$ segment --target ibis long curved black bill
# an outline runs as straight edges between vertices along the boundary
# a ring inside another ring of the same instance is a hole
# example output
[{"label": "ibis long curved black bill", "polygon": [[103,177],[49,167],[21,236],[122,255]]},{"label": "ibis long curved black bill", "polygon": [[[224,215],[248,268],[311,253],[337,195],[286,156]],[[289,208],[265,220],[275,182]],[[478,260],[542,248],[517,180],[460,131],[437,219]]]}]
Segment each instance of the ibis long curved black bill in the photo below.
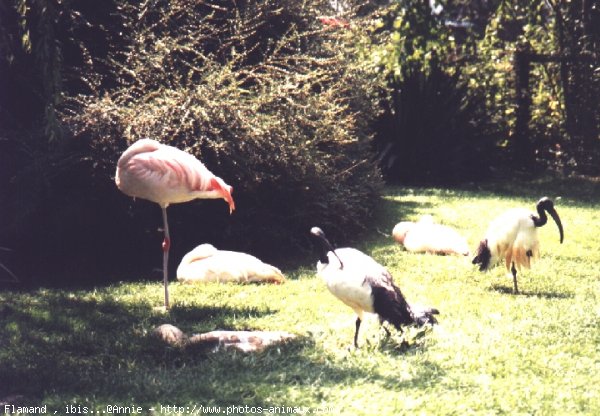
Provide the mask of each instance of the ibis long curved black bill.
[{"label": "ibis long curved black bill", "polygon": [[562,244],[564,237],[564,233],[562,223],[559,216],[554,207],[553,201],[547,197],[542,197],[538,202],[536,206],[540,218],[534,217],[534,223],[537,227],[542,226],[547,222],[547,218],[544,211],[548,213],[551,216],[558,227],[560,235],[560,243]]},{"label": "ibis long curved black bill", "polygon": [[563,227],[559,216],[557,212],[554,208],[549,208],[548,212],[553,219],[555,223],[556,223],[559,230],[560,236],[560,241],[561,245],[563,243],[564,235]]}]

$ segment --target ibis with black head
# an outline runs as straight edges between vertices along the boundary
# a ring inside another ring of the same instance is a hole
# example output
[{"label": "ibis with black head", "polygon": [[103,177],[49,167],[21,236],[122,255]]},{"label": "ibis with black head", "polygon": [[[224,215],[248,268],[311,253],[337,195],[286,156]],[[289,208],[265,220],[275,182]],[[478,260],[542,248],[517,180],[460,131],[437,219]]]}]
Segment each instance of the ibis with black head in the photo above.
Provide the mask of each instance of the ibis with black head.
[{"label": "ibis with black head", "polygon": [[311,227],[311,234],[317,242],[320,255],[317,265],[317,275],[324,279],[329,290],[335,297],[354,310],[357,316],[355,325],[354,346],[358,349],[358,336],[361,323],[365,313],[373,313],[379,316],[380,323],[388,322],[402,332],[402,325],[411,325],[422,326],[426,324],[433,324],[437,322],[434,315],[439,314],[439,310],[432,308],[413,308],[407,302],[401,291],[395,284],[389,271],[371,257],[354,248],[342,248],[334,249],[322,230],[318,227]]}]

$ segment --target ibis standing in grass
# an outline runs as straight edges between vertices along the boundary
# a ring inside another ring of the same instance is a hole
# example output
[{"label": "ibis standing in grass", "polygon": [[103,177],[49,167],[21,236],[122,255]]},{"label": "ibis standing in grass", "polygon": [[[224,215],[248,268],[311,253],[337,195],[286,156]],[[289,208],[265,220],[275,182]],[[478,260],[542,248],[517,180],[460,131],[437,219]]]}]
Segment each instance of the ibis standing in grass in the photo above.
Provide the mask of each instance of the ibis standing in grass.
[{"label": "ibis standing in grass", "polygon": [[141,139],[130,146],[120,157],[117,164],[115,181],[118,188],[127,195],[144,199],[157,203],[161,207],[164,227],[163,256],[164,306],[169,309],[168,282],[168,256],[170,244],[170,239],[166,209],[170,204],[187,202],[197,198],[204,199],[215,199],[222,198],[228,203],[231,213],[235,207],[231,194],[233,189],[221,179],[208,170],[197,158],[190,154],[171,146],[165,145],[151,139]]},{"label": "ibis standing in grass", "polygon": [[550,215],[558,226],[561,244],[564,236],[562,223],[552,201],[546,196],[538,201],[536,206],[537,214],[525,209],[518,208],[509,210],[495,219],[491,222],[484,239],[480,243],[476,255],[471,263],[479,265],[481,271],[487,270],[504,258],[507,270],[512,272],[515,295],[519,293],[517,281],[517,270],[521,271],[521,267],[530,268],[532,259],[539,258],[539,240],[537,232],[537,228],[546,224],[548,219],[546,212]]},{"label": "ibis standing in grass", "polygon": [[427,323],[433,324],[437,321],[433,315],[439,313],[436,309],[430,308],[419,310],[413,310],[405,299],[399,288],[394,284],[393,279],[388,270],[369,256],[354,248],[344,248],[334,249],[321,229],[313,226],[311,233],[316,240],[320,251],[320,259],[317,265],[317,271],[319,276],[324,279],[328,288],[332,294],[355,311],[357,315],[354,339],[354,345],[358,348],[358,340],[359,329],[365,312],[377,314],[382,324],[385,320],[401,331],[401,326],[413,324],[421,326]]}]

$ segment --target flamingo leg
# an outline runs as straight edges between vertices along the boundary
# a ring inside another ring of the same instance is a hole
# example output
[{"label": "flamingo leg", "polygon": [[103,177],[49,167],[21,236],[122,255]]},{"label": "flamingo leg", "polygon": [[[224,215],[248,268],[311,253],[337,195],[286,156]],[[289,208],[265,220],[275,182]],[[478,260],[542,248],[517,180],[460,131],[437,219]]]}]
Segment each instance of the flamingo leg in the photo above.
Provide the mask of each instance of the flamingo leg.
[{"label": "flamingo leg", "polygon": [[163,254],[163,271],[164,293],[164,302],[165,310],[169,308],[168,278],[168,257],[170,246],[170,239],[168,223],[167,216],[166,206],[162,206],[162,211],[163,223],[164,239],[162,244]]}]

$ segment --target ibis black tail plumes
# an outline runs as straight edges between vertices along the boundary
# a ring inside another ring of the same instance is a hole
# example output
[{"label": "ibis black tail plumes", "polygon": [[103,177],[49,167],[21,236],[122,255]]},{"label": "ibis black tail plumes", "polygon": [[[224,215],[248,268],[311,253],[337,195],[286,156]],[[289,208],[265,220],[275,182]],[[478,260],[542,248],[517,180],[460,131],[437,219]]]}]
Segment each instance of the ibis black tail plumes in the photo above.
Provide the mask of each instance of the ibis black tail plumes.
[{"label": "ibis black tail plumes", "polygon": [[537,203],[536,207],[539,217],[533,217],[533,220],[536,227],[540,227],[546,224],[547,220],[546,211],[552,217],[557,226],[559,230],[560,238],[560,243],[562,244],[564,237],[564,233],[562,224],[559,216],[557,212],[554,207],[553,201],[546,197],[542,197]]},{"label": "ibis black tail plumes", "polygon": [[400,330],[402,325],[406,325],[414,323],[413,315],[410,307],[398,287],[392,284],[393,290],[389,290],[389,287],[385,287],[372,285],[372,294],[375,313],[379,316],[381,321],[386,321],[393,325],[396,329]]},{"label": "ibis black tail plumes", "polygon": [[[385,286],[372,285],[372,290],[374,309],[375,313],[379,316],[381,321],[386,321],[393,325],[396,329],[401,330],[401,326],[415,324],[418,326],[422,326],[428,323],[433,324],[438,323],[433,315],[440,313],[436,308],[414,309],[409,305],[399,288],[390,279]],[[392,290],[388,290],[391,286]]]},{"label": "ibis black tail plumes", "polygon": [[414,319],[417,326],[422,326],[426,324],[436,324],[437,320],[434,315],[439,314],[439,310],[435,308],[423,308],[425,309],[413,310]]}]

